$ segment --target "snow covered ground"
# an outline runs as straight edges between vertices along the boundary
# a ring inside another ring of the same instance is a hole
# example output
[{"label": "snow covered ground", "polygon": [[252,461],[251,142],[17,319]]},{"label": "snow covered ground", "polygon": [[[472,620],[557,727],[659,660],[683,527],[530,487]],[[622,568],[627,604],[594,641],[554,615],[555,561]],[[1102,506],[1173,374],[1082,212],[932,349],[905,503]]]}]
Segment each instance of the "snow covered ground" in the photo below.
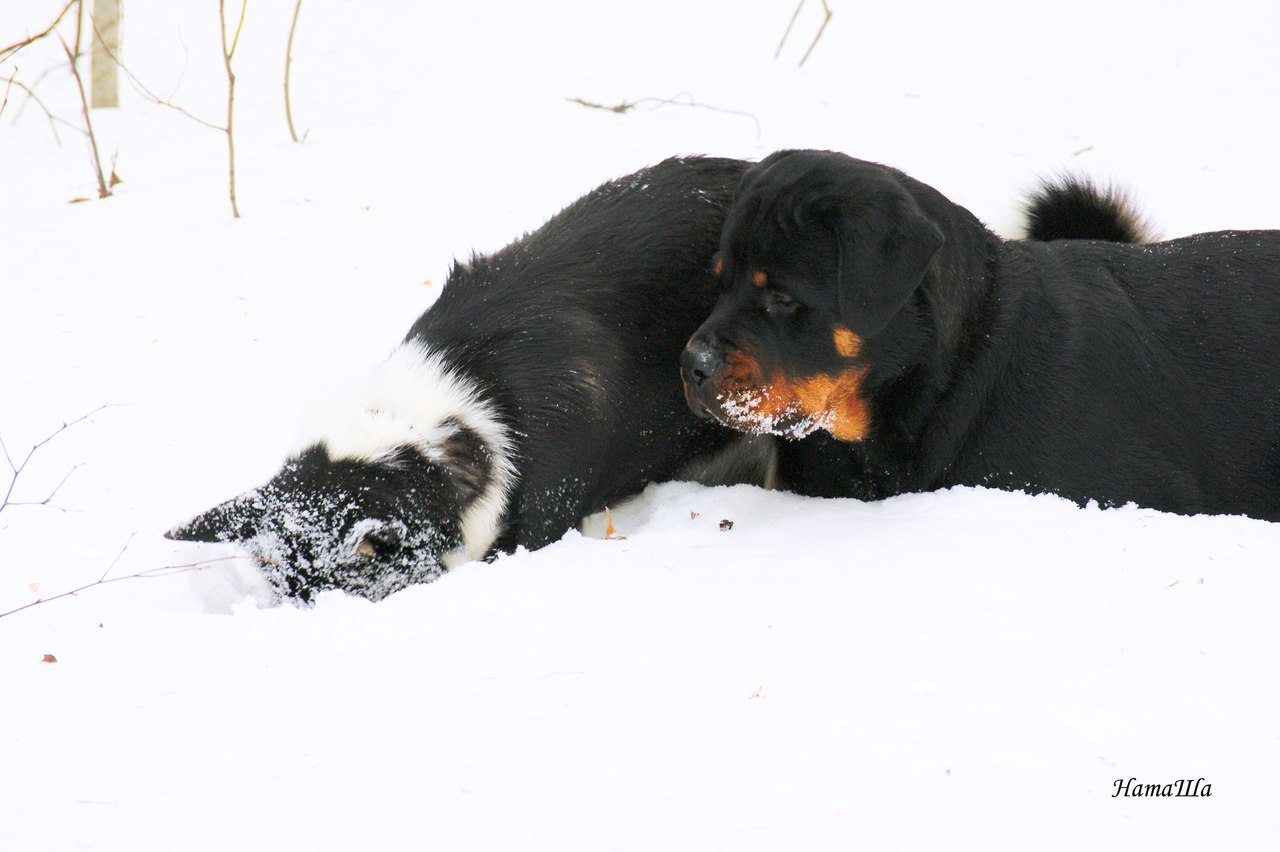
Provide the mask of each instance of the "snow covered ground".
[{"label": "snow covered ground", "polygon": [[[0,848],[12,850],[552,849],[556,850],[1031,849],[1275,849],[1280,839],[1279,526],[1240,518],[1182,518],[1131,507],[1103,512],[1048,497],[964,489],[868,504],[676,483],[657,486],[613,514],[623,540],[606,540],[600,516],[550,547],[464,568],[376,604],[330,593],[309,610],[273,604],[249,563],[233,559],[167,577],[123,580],[0,617]],[[404,4],[375,0],[304,4],[294,50],[294,113],[304,144],[289,141],[280,92],[291,3],[251,1],[236,62],[240,221],[229,216],[223,136],[125,89],[122,109],[94,113],[100,148],[124,180],[110,200],[67,204],[96,194],[82,140],[12,88],[0,128],[0,434],[15,461],[64,422],[110,403],[38,450],[17,482],[13,502],[53,501],[0,511],[0,613],[97,581],[234,553],[164,541],[163,529],[273,473],[308,401],[384,356],[440,289],[450,258],[501,246],[602,181],[679,152],[759,158],[780,147],[829,147],[904,168],[1003,229],[1015,222],[1014,199],[1041,173],[1070,168],[1131,185],[1164,234],[1280,225],[1280,77],[1273,48],[1280,7],[1255,2],[1030,4],[998,0],[953,4],[830,1],[837,13],[804,69],[796,64],[820,22],[819,3],[806,4],[780,60],[772,56],[794,7],[789,0]],[[225,107],[213,2],[126,4],[125,62],[153,91],[216,123]],[[56,116],[78,121],[76,97],[49,41],[18,55],[18,75]],[[44,28],[60,0],[8,0],[0,17],[0,45]],[[1162,784],[1204,777],[1209,798],[1112,798],[1118,779]],[[714,109],[648,102],[623,115],[571,104],[688,98]]]}]

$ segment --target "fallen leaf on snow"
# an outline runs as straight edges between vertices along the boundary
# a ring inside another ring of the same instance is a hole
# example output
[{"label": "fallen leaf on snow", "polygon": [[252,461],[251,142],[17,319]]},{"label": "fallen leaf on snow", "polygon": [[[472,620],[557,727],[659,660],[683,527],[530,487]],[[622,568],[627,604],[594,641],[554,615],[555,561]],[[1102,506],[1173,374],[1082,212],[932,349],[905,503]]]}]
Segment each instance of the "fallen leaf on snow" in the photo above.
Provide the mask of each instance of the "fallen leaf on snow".
[{"label": "fallen leaf on snow", "polygon": [[617,535],[617,531],[612,522],[612,517],[610,509],[606,506],[604,510],[606,515],[606,525],[605,540],[613,540],[615,541],[626,540],[626,536],[621,536]]}]

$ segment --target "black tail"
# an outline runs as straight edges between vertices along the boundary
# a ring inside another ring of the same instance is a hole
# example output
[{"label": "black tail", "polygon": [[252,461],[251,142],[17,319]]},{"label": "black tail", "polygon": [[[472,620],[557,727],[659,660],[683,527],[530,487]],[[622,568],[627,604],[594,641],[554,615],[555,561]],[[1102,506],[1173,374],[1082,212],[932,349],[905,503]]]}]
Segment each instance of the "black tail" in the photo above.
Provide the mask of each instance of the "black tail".
[{"label": "black tail", "polygon": [[1133,243],[1154,242],[1155,238],[1127,194],[1113,187],[1102,189],[1083,176],[1069,176],[1045,181],[1029,195],[1025,207],[1027,239],[1041,241],[1078,239]]}]

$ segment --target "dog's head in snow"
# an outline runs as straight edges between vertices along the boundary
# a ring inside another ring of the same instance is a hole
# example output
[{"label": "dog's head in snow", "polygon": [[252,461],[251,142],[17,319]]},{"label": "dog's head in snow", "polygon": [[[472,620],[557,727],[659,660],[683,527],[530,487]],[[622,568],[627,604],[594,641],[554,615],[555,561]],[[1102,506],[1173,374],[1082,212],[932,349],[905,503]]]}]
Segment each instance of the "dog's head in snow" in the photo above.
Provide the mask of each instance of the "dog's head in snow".
[{"label": "dog's head in snow", "polygon": [[378,600],[409,585],[431,581],[453,565],[484,556],[497,538],[513,476],[506,430],[470,381],[447,368],[440,358],[412,343],[402,347],[350,396],[319,418],[272,480],[211,509],[165,534],[173,540],[239,543],[256,558],[273,587],[283,596],[309,602],[321,590],[336,589]]}]

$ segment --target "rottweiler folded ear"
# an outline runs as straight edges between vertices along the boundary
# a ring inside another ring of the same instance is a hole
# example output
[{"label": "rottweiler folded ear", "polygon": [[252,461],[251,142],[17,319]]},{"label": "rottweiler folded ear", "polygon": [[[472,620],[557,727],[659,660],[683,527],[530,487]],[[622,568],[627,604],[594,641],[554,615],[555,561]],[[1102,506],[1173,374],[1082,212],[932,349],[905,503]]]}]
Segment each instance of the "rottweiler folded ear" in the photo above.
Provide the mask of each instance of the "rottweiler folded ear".
[{"label": "rottweiler folded ear", "polygon": [[265,510],[258,490],[253,490],[213,507],[187,522],[175,527],[164,534],[166,539],[199,542],[245,542],[257,535]]},{"label": "rottweiler folded ear", "polygon": [[945,240],[940,228],[926,216],[914,199],[904,191],[880,198],[869,204],[864,202],[835,209],[830,222],[835,231],[840,254],[837,278],[839,311],[844,324],[861,338],[868,338],[883,330],[920,284],[931,261]]}]

